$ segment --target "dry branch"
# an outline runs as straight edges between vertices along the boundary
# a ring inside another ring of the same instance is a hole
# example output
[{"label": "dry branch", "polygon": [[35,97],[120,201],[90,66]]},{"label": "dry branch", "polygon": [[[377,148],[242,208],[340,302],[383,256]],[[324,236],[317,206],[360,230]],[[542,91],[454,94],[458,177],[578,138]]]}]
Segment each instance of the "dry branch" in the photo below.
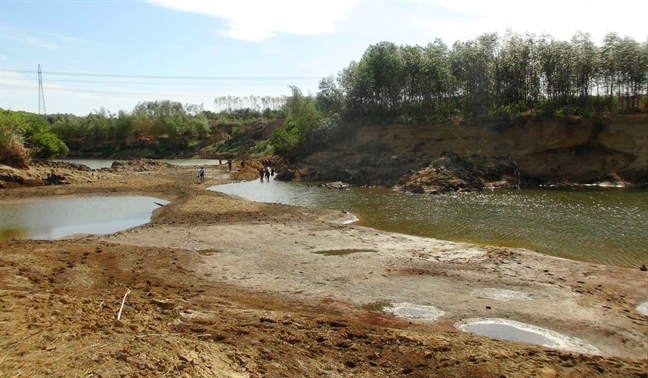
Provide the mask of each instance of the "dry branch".
[{"label": "dry branch", "polygon": [[117,318],[118,322],[120,319],[121,315],[124,305],[127,295],[131,292],[130,289],[128,289],[124,296],[118,313]]}]

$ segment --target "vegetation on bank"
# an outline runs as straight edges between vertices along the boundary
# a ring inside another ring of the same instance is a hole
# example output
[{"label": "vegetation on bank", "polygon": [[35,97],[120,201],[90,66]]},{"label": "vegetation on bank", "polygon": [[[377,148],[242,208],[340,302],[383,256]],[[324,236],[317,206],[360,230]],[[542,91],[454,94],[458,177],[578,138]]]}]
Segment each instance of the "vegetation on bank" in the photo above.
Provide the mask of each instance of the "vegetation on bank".
[{"label": "vegetation on bank", "polygon": [[[609,32],[600,45],[596,45],[588,34],[578,33],[569,41],[559,41],[549,35],[518,34],[509,31],[503,36],[487,33],[465,42],[457,41],[451,48],[438,39],[426,46],[398,46],[387,41],[369,47],[358,62],[352,62],[335,76],[324,77],[315,96],[304,95],[298,87],[291,87],[291,96],[216,97],[214,101],[215,112],[203,110],[202,105],[183,104],[166,100],[139,103],[131,112],[121,111],[115,114],[102,109],[82,117],[66,114],[55,114],[44,117],[28,113],[2,111],[0,121],[0,162],[23,166],[29,155],[46,158],[67,153],[67,148],[85,153],[106,156],[134,148],[154,148],[159,156],[188,156],[201,151],[205,154],[227,153],[277,154],[293,159],[323,148],[340,139],[352,136],[359,126],[381,124],[432,124],[443,121],[496,124],[504,128],[536,117],[597,117],[608,114],[645,112],[647,108],[648,40],[642,43]],[[268,141],[257,137],[271,120],[285,120],[283,126],[275,130]]]},{"label": "vegetation on bank", "polygon": [[44,118],[34,114],[22,112],[16,112],[0,109],[0,163],[15,167],[23,168],[27,166],[31,157],[36,157],[45,159],[49,159],[55,156],[66,155],[68,152],[68,148],[51,129]]},{"label": "vegetation on bank", "polygon": [[358,62],[353,62],[336,75],[321,79],[316,97],[304,97],[295,87],[288,105],[286,127],[274,133],[272,142],[276,152],[296,157],[307,151],[311,152],[337,139],[352,135],[357,127],[380,124],[433,124],[439,122],[494,124],[505,127],[523,123],[530,119],[545,118],[598,117],[597,125],[603,123],[599,118],[604,115],[646,112],[648,104],[647,85],[648,75],[648,40],[642,43],[610,33],[606,35],[602,44],[598,47],[588,34],[578,33],[569,41],[559,41],[548,35],[519,34],[509,31],[502,37],[490,32],[467,42],[457,42],[450,48],[439,39],[425,46],[398,46],[387,41],[369,47]]},{"label": "vegetation on bank", "polygon": [[622,38],[613,33],[607,33],[601,46],[596,45],[589,34],[578,33],[569,41],[559,41],[548,35],[519,34],[509,31],[502,37],[494,33],[487,33],[465,42],[455,42],[451,49],[438,39],[426,46],[398,46],[389,42],[382,42],[369,47],[359,62],[353,62],[335,76],[321,79],[317,100],[326,111],[340,114],[346,119],[427,124],[460,116],[467,120],[507,120],[526,113],[544,116],[588,116],[593,113],[625,113],[646,110],[646,83],[648,72],[648,41],[640,43],[628,37]]}]

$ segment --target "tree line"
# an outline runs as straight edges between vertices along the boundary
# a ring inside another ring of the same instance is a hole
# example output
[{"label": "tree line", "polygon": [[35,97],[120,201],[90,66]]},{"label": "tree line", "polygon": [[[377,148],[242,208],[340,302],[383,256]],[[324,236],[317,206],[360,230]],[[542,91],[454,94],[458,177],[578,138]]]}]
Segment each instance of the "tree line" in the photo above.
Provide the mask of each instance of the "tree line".
[{"label": "tree line", "polygon": [[232,112],[241,109],[249,109],[257,112],[270,111],[279,111],[286,105],[286,96],[256,96],[252,95],[250,96],[219,96],[214,99],[214,104],[216,112]]},{"label": "tree line", "polygon": [[358,62],[352,62],[335,76],[324,77],[320,82],[317,97],[318,107],[328,114],[338,114],[349,120],[383,120],[407,123],[429,123],[446,120],[458,115],[470,120],[482,120],[486,118],[511,119],[526,113],[544,116],[587,116],[593,113],[626,113],[646,110],[646,84],[648,76],[648,40],[642,43],[628,37],[622,38],[614,33],[608,33],[600,45],[595,44],[589,34],[577,32],[570,41],[558,40],[549,35],[520,34],[509,31],[502,37],[495,33],[487,33],[465,42],[458,41],[450,48],[438,39],[426,46],[397,45],[390,42],[381,42],[369,47]]},{"label": "tree line", "polygon": [[122,141],[127,144],[131,144],[142,138],[165,136],[172,140],[183,138],[194,139],[204,137],[210,133],[209,125],[205,116],[201,105],[186,104],[165,100],[157,101],[141,102],[136,105],[132,112],[120,111],[116,114],[110,112],[103,108],[99,110],[82,117],[68,114],[57,114],[46,116],[52,131],[67,143],[74,141],[78,142],[93,143],[109,141]]}]

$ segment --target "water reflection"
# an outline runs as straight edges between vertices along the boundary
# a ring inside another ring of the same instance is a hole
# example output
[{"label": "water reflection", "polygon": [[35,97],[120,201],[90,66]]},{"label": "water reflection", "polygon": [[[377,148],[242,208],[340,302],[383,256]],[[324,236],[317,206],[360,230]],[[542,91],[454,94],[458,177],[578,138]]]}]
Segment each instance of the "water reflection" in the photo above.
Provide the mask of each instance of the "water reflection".
[{"label": "water reflection", "polygon": [[55,239],[78,233],[105,234],[129,228],[149,222],[152,212],[158,207],[154,202],[165,204],[169,202],[151,197],[135,196],[117,196],[115,197],[99,197],[73,198],[0,204],[0,239],[24,238],[35,239]]},{"label": "water reflection", "polygon": [[434,196],[399,193],[383,188],[355,188],[339,191],[307,186],[301,183],[269,182],[252,181],[243,183],[214,186],[210,189],[247,198],[256,201],[325,208],[349,211],[361,218],[359,224],[384,230],[441,239],[511,247],[521,247],[556,256],[618,266],[635,267],[648,263],[648,190],[608,189],[584,189],[576,190],[538,189],[485,191],[480,193],[454,194]]},{"label": "water reflection", "polygon": [[493,324],[489,323],[481,324],[477,324],[471,324],[463,327],[464,331],[475,333],[484,336],[500,339],[518,342],[524,342],[549,347],[555,347],[559,346],[539,333],[517,328],[506,324]]}]

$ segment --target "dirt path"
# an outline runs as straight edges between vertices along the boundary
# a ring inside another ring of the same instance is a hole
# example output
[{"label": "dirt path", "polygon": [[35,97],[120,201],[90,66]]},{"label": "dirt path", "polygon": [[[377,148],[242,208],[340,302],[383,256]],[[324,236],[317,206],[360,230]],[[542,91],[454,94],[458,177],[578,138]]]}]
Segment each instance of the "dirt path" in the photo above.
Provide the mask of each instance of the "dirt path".
[{"label": "dirt path", "polygon": [[[233,377],[354,376],[377,377],[622,376],[647,377],[648,318],[634,310],[637,304],[648,299],[648,276],[645,272],[563,260],[514,249],[477,246],[389,233],[343,223],[349,215],[345,213],[256,203],[207,191],[203,188],[233,179],[222,167],[207,167],[207,183],[197,185],[193,167],[145,166],[100,174],[69,185],[0,191],[0,201],[65,195],[146,194],[173,201],[155,212],[152,223],[110,235],[51,241],[0,241],[0,376],[214,376]],[[550,329],[581,340],[586,354],[491,339],[459,331],[453,326],[458,320],[481,317],[511,319]],[[389,316],[390,306],[404,303],[437,309],[435,322]],[[124,300],[121,320],[115,319]],[[245,177],[248,172],[237,172],[233,176]]]}]

